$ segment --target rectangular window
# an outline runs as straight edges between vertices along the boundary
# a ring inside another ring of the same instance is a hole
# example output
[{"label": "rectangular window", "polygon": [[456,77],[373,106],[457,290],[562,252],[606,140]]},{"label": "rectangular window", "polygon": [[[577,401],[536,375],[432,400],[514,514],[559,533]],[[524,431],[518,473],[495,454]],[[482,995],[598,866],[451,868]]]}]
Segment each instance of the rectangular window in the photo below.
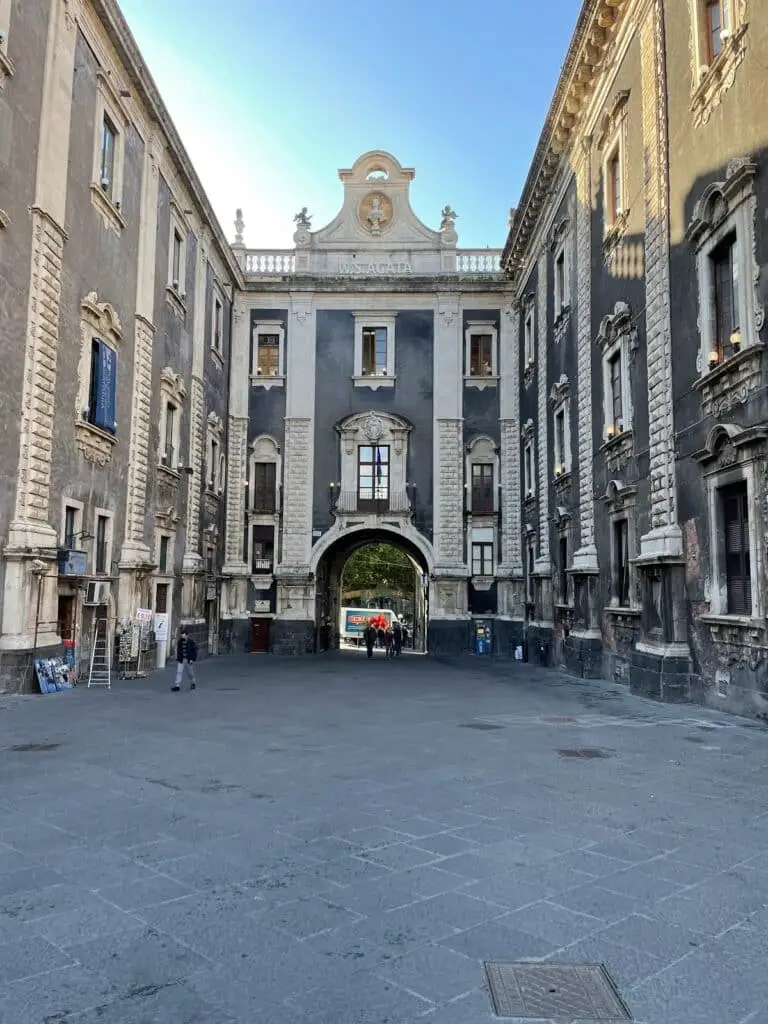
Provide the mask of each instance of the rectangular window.
[{"label": "rectangular window", "polygon": [[727,589],[727,614],[746,615],[752,614],[752,589],[750,560],[748,494],[746,480],[720,490],[724,534],[725,570]]},{"label": "rectangular window", "polygon": [[159,539],[158,562],[158,570],[162,573],[167,573],[169,564],[169,550],[170,538],[167,536],[161,536]]},{"label": "rectangular window", "polygon": [[206,572],[209,574],[214,574],[215,570],[215,548],[211,546],[206,546]]},{"label": "rectangular window", "polygon": [[115,187],[115,162],[117,131],[109,117],[105,114],[103,120],[100,157],[100,185],[103,192],[110,200],[114,201]]},{"label": "rectangular window", "polygon": [[252,496],[252,509],[257,512],[270,513],[275,512],[276,502],[276,463],[253,463]]},{"label": "rectangular window", "polygon": [[65,506],[64,538],[63,539],[65,548],[70,550],[75,548],[77,528],[76,528],[78,509],[71,506]]},{"label": "rectangular window", "polygon": [[272,572],[274,559],[274,538],[273,527],[258,526],[254,525],[252,530],[251,573]]},{"label": "rectangular window", "polygon": [[362,374],[368,376],[387,376],[387,328],[363,328],[362,335]]},{"label": "rectangular window", "polygon": [[156,587],[155,600],[155,611],[159,613],[167,613],[168,609],[168,583],[158,583]]},{"label": "rectangular window", "polygon": [[389,498],[389,446],[373,445],[375,446],[360,446],[358,450],[358,499],[360,503],[373,502],[386,502]]},{"label": "rectangular window", "polygon": [[494,509],[493,476],[493,464],[472,464],[471,510],[475,513],[493,513]]},{"label": "rectangular window", "polygon": [[736,233],[734,231],[716,247],[710,255],[712,288],[711,299],[716,361],[721,361],[729,357],[739,350],[740,332],[738,310],[738,276],[739,258]]},{"label": "rectangular window", "polygon": [[92,338],[88,409],[87,418],[90,423],[113,434],[116,430],[116,405],[117,359],[115,351],[101,339]]},{"label": "rectangular window", "polygon": [[722,50],[723,44],[722,32],[728,29],[728,0],[707,0],[705,7],[706,20],[705,27],[707,38],[707,55],[709,63],[713,62]]},{"label": "rectangular window", "polygon": [[216,484],[216,477],[219,459],[218,454],[219,444],[214,438],[210,440],[208,485],[211,490],[215,490]]},{"label": "rectangular window", "polygon": [[182,252],[183,242],[181,234],[178,229],[174,227],[172,237],[172,287],[177,291],[181,291],[182,259]]},{"label": "rectangular window", "polygon": [[565,264],[565,249],[562,249],[557,256],[555,262],[555,273],[554,277],[555,289],[555,316],[558,316],[567,302]]},{"label": "rectangular window", "polygon": [[566,468],[566,448],[565,425],[565,409],[563,408],[555,413],[555,474],[559,476],[565,472]]},{"label": "rectangular window", "polygon": [[164,443],[165,463],[169,468],[175,468],[175,432],[176,408],[173,403],[168,402],[166,406],[165,435]]},{"label": "rectangular window", "polygon": [[533,540],[528,542],[527,551],[527,599],[529,603],[534,603],[534,582],[535,554],[535,548]]},{"label": "rectangular window", "polygon": [[624,519],[613,523],[614,569],[615,576],[614,587],[615,596],[618,606],[624,608],[629,607],[630,601],[630,589],[628,535],[628,521]]},{"label": "rectangular window", "polygon": [[609,360],[610,409],[612,416],[612,425],[615,432],[620,432],[623,428],[623,408],[621,352],[617,351]]},{"label": "rectangular window", "polygon": [[214,296],[213,331],[213,347],[215,351],[220,353],[222,348],[222,332],[223,310],[222,304],[218,297]]},{"label": "rectangular window", "polygon": [[568,564],[568,542],[567,537],[560,537],[559,542],[559,585],[560,603],[564,605],[568,603],[568,578],[567,574]]},{"label": "rectangular window", "polygon": [[109,522],[107,517],[102,515],[98,515],[96,521],[96,548],[95,571],[96,575],[103,575],[107,573],[107,568],[108,556],[107,552],[108,534],[108,528]]},{"label": "rectangular window", "polygon": [[533,319],[533,313],[531,310],[526,317],[524,327],[524,354],[526,366],[530,364],[534,361],[534,342]]},{"label": "rectangular window", "polygon": [[279,373],[279,354],[280,336],[277,334],[258,334],[258,352],[257,375],[268,376],[277,376]]},{"label": "rectangular window", "polygon": [[470,350],[469,375],[486,377],[493,375],[493,367],[492,334],[475,334],[470,336]]},{"label": "rectangular window", "polygon": [[476,542],[472,544],[472,576],[493,576],[493,544],[485,542],[479,543]]},{"label": "rectangular window", "polygon": [[607,216],[609,226],[614,226],[622,212],[622,179],[621,156],[618,146],[607,160],[607,199],[608,203]]},{"label": "rectangular window", "polygon": [[525,445],[524,454],[524,476],[525,496],[527,497],[533,494],[534,487],[533,453],[531,443]]}]

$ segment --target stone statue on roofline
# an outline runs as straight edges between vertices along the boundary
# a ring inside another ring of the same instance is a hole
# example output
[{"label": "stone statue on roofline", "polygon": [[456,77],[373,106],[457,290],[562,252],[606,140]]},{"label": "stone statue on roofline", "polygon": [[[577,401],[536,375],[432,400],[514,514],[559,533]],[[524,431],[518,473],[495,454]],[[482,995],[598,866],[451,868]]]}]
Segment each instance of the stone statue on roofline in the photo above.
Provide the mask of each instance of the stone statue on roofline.
[{"label": "stone statue on roofline", "polygon": [[446,205],[441,212],[441,218],[440,230],[453,229],[455,230],[455,222],[458,215],[452,208],[450,205]]},{"label": "stone statue on roofline", "polygon": [[294,217],[294,222],[297,226],[297,229],[303,229],[307,231],[311,229],[311,215],[308,214],[308,209],[305,205]]}]

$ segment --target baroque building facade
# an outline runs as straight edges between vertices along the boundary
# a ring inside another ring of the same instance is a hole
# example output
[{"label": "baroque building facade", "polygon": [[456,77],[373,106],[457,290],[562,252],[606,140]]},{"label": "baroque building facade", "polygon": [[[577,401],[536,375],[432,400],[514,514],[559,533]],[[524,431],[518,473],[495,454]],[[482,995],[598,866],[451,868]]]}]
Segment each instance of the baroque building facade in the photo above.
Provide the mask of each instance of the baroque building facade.
[{"label": "baroque building facade", "polygon": [[233,245],[227,242],[114,0],[0,0],[0,303],[6,372],[0,382],[3,553],[0,688],[20,685],[34,652],[55,653],[72,638],[87,659],[97,622],[132,622],[141,608],[158,624],[157,663],[163,663],[179,623],[189,624],[204,651],[312,652],[320,620],[338,621],[341,573],[348,556],[363,544],[387,539],[405,550],[419,574],[419,647],[439,655],[472,651],[479,627],[494,653],[563,667],[578,675],[622,680],[638,693],[765,714],[768,706],[768,405],[765,398],[768,282],[768,13],[765,0],[585,0],[503,251],[458,249],[455,211],[446,206],[434,230],[416,218],[409,199],[414,173],[386,152],[368,152],[341,174],[342,207],[331,223],[314,230],[307,209],[296,215],[292,250],[248,249],[239,211]]},{"label": "baroque building facade", "polygon": [[422,580],[416,629],[419,646],[437,654],[468,651],[474,620],[493,625],[498,648],[507,650],[523,636],[513,636],[506,581],[519,557],[517,528],[507,529],[502,482],[509,445],[501,434],[517,416],[512,309],[497,250],[457,250],[456,213],[445,206],[439,229],[430,229],[413,214],[409,195],[414,173],[386,152],[368,152],[339,174],[344,189],[341,211],[328,225],[313,231],[306,209],[296,216],[295,249],[281,252],[246,249],[240,221],[234,248],[245,282],[235,302],[230,417],[229,508],[223,581],[222,631],[229,647],[303,654],[315,650],[317,621],[339,622],[341,572],[351,552],[370,541],[391,541],[408,553]]},{"label": "baroque building facade", "polygon": [[0,640],[0,691],[31,684],[31,655],[55,656],[69,643],[81,669],[87,669],[99,623],[110,640],[116,627],[134,625],[139,609],[156,613],[157,641],[150,662],[163,664],[177,626],[186,622],[205,651],[217,647],[218,595],[215,579],[223,555],[225,455],[228,431],[229,313],[240,271],[129,31],[114,0],[0,0],[0,299],[4,372],[0,381],[3,489],[0,494],[2,609]]},{"label": "baroque building facade", "polygon": [[513,473],[523,479],[518,519],[524,540],[526,632],[530,657],[562,664],[575,674],[624,680],[637,692],[664,699],[702,700],[735,710],[765,714],[768,708],[767,555],[764,523],[768,501],[765,308],[768,297],[768,67],[768,8],[764,0],[587,0],[583,7],[518,207],[513,214],[503,258],[519,320],[521,448]]}]

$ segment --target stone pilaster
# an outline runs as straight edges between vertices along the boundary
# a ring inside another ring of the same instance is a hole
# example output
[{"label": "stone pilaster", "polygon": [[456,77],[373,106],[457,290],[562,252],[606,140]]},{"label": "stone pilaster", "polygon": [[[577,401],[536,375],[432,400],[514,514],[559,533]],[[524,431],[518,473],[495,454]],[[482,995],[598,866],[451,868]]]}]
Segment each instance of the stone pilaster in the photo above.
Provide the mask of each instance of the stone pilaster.
[{"label": "stone pilaster", "polygon": [[593,466],[594,450],[592,409],[593,405],[592,382],[592,288],[591,223],[592,219],[591,138],[584,142],[576,168],[577,190],[576,233],[576,322],[578,359],[577,370],[577,409],[579,496],[579,546],[573,557],[573,569],[595,573],[598,569],[594,530],[594,477]]},{"label": "stone pilaster", "polygon": [[456,293],[439,297],[435,318],[434,361],[434,488],[434,539],[436,570],[453,572],[464,565],[463,504],[463,407],[462,322],[459,297]]},{"label": "stone pilaster", "polygon": [[244,546],[245,512],[244,484],[246,471],[248,417],[230,415],[228,426],[228,470],[227,474],[225,563],[223,571],[224,575],[245,573]]},{"label": "stone pilaster", "polygon": [[[508,307],[502,312],[499,345],[500,375],[500,482],[501,522],[501,561],[497,571],[499,594],[498,613],[500,618],[520,621],[521,627],[517,632],[521,634],[524,617],[524,589],[521,532],[520,500],[521,496],[520,473],[519,374],[520,306],[516,304]],[[517,635],[508,637],[508,645],[504,645],[498,626],[497,632],[500,645],[510,646],[520,641]]]},{"label": "stone pilaster", "polygon": [[550,548],[549,457],[548,349],[547,290],[548,260],[547,248],[543,248],[538,258],[537,279],[537,404],[537,435],[536,442],[537,464],[537,500],[539,518],[538,533],[538,555],[534,565],[536,618],[538,624],[550,629],[553,617],[551,579],[552,569]]},{"label": "stone pilaster", "polygon": [[57,530],[50,524],[50,494],[63,255],[66,238],[65,223],[75,49],[77,33],[76,18],[79,4],[53,0],[49,13],[34,199],[31,209],[32,244],[22,392],[19,413],[20,430],[14,518],[10,526],[4,554],[6,560],[3,602],[3,622],[0,648],[23,649],[33,646],[36,635],[39,648],[58,643],[56,571]]},{"label": "stone pilaster", "polygon": [[[190,420],[188,462],[193,471],[187,481],[187,514],[183,571],[186,575],[199,573],[203,565],[200,549],[200,509],[204,467],[204,452],[206,437],[203,379],[207,320],[207,310],[206,306],[209,230],[203,225],[199,232],[196,271],[192,371],[190,393]],[[202,614],[203,608],[196,609],[189,607],[187,615]],[[193,600],[190,592],[188,601]]]},{"label": "stone pilaster", "polygon": [[202,562],[200,551],[200,526],[201,492],[204,470],[205,429],[203,382],[198,376],[193,375],[191,380],[190,405],[189,464],[194,472],[188,477],[187,514],[184,563],[184,570],[194,572],[201,568]]},{"label": "stone pilaster", "polygon": [[680,614],[681,599],[685,593],[685,567],[682,548],[682,532],[677,522],[669,271],[670,233],[666,53],[663,3],[659,0],[650,0],[640,31],[643,128],[645,225],[646,343],[648,391],[651,530],[640,538],[640,552],[636,562],[640,582],[642,611],[640,640],[636,643],[630,657],[630,689],[648,696],[671,700],[688,699],[691,667],[685,617]]},{"label": "stone pilaster", "polygon": [[316,319],[311,295],[294,295],[291,300],[291,311],[287,341],[286,374],[286,411],[283,456],[283,507],[281,559],[275,573],[277,585],[277,615],[271,641],[275,649],[287,653],[302,654],[314,649],[315,584],[310,572],[314,482],[314,414],[316,339]]},{"label": "stone pilaster", "polygon": [[669,186],[667,96],[663,7],[660,0],[651,0],[640,33],[641,54],[645,204],[646,336],[649,422],[651,529],[640,541],[641,556],[679,556],[682,552],[681,531],[677,523],[674,445],[671,327],[669,301]]}]

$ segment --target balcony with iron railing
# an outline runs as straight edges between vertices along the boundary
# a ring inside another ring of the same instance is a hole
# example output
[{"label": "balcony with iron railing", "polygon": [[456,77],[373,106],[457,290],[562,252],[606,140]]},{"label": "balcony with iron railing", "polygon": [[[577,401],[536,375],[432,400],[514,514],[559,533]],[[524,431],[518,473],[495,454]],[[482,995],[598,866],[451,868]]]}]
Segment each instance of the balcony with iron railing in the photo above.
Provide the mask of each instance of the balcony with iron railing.
[{"label": "balcony with iron railing", "polygon": [[252,573],[271,573],[273,568],[273,563],[272,558],[266,558],[254,557],[251,561],[251,569]]},{"label": "balcony with iron railing", "polygon": [[[290,276],[296,274],[296,249],[248,249],[236,247],[235,254],[245,275],[249,277],[276,277]],[[477,275],[502,277],[501,261],[502,249],[457,249],[445,255],[449,256],[447,269],[444,263],[437,273],[441,276],[448,275]],[[337,267],[322,269],[308,269],[300,272],[324,276],[339,276],[339,271]],[[412,272],[417,275],[421,272],[416,269]],[[397,276],[410,276],[398,273]]]},{"label": "balcony with iron railing", "polygon": [[411,504],[407,490],[391,492],[387,497],[370,499],[359,496],[357,492],[351,491],[340,491],[334,497],[333,508],[337,513],[348,514],[371,514],[375,515],[390,514],[408,514],[411,510]]}]

